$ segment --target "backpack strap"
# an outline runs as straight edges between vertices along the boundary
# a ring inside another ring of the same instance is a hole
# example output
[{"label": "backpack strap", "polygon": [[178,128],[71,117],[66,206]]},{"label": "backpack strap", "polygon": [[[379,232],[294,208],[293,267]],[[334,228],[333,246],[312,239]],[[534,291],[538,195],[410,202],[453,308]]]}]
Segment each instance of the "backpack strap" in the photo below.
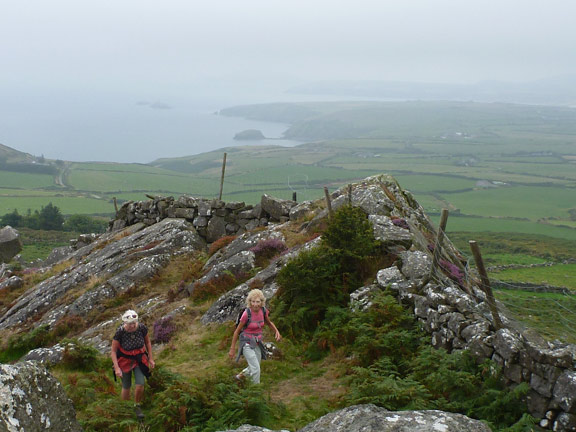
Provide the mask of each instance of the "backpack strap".
[{"label": "backpack strap", "polygon": [[[248,307],[249,308],[245,308],[245,310],[247,314],[247,320],[242,330],[243,331],[247,328],[251,321],[252,316],[251,311],[252,310]],[[267,307],[262,307],[263,315],[264,319],[264,323],[266,323],[266,320],[268,312],[266,308]]]},{"label": "backpack strap", "polygon": [[247,314],[247,320],[242,329],[243,332],[246,328],[247,328],[251,321],[252,313],[251,315],[251,310],[248,306],[245,310]]}]

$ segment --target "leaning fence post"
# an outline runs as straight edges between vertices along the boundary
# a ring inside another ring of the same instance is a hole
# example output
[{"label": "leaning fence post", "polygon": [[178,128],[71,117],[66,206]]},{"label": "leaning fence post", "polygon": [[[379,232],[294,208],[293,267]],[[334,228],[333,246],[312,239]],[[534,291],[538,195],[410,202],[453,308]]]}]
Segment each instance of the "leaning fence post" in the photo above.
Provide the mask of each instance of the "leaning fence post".
[{"label": "leaning fence post", "polygon": [[430,278],[433,277],[439,262],[440,257],[442,248],[442,243],[447,223],[448,216],[449,212],[447,209],[442,209],[440,221],[433,252],[433,258],[432,265],[430,271]]},{"label": "leaning fence post", "polygon": [[227,154],[225,151],[223,158],[222,169],[221,178],[219,195],[218,199],[221,200],[222,198],[223,186],[225,174],[226,160]]},{"label": "leaning fence post", "polygon": [[475,260],[476,266],[479,272],[481,278],[481,282],[482,288],[485,294],[486,294],[487,302],[492,314],[494,322],[494,325],[497,330],[503,327],[502,322],[500,318],[495,299],[491,288],[490,283],[483,261],[479,248],[476,241],[470,240],[469,243]]},{"label": "leaning fence post", "polygon": [[333,217],[333,213],[331,203],[329,192],[327,187],[324,187],[324,191],[325,195],[327,208],[328,210],[329,218],[331,218]]},{"label": "leaning fence post", "polygon": [[352,184],[348,184],[348,203],[351,207],[352,203]]}]

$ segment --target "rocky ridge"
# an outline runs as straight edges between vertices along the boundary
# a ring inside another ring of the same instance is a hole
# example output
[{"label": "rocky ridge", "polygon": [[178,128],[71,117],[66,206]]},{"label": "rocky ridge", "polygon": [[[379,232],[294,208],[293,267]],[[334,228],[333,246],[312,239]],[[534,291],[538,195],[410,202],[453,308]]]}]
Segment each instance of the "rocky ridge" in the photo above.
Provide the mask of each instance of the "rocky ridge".
[{"label": "rocky ridge", "polygon": [[[86,238],[72,246],[55,251],[48,263],[67,263],[65,269],[26,291],[0,318],[0,330],[23,326],[51,325],[67,315],[86,316],[105,310],[107,302],[126,293],[131,287],[148,280],[178,255],[205,252],[209,244],[226,235],[236,235],[235,240],[221,249],[206,262],[201,282],[205,283],[227,272],[252,271],[263,286],[264,293],[270,299],[276,291],[275,275],[286,262],[302,250],[315,247],[318,238],[294,248],[265,268],[257,271],[252,248],[263,239],[282,239],[288,226],[306,232],[319,225],[329,214],[322,201],[300,203],[264,196],[257,206],[188,197],[172,198],[156,197],[148,201],[124,203],[107,233],[98,237]],[[388,175],[372,177],[331,194],[331,206],[334,210],[347,203],[363,208],[372,223],[375,237],[382,241],[386,252],[399,258],[392,266],[380,270],[374,283],[359,290],[350,296],[354,307],[369,307],[371,291],[390,288],[396,292],[399,300],[410,307],[429,333],[432,345],[450,350],[468,349],[480,360],[488,358],[500,364],[510,385],[526,382],[532,387],[527,401],[530,412],[542,420],[541,426],[559,431],[576,430],[576,373],[574,369],[575,347],[542,341],[522,331],[515,323],[503,317],[504,328],[497,330],[479,283],[465,266],[465,260],[446,238],[443,244],[441,258],[471,276],[465,284],[458,282],[450,272],[438,271],[430,278],[432,259],[431,247],[437,233],[420,205]],[[201,319],[204,324],[232,320],[241,308],[251,280],[231,290],[218,299]],[[108,319],[98,323],[78,336],[106,353],[109,349],[109,334],[119,322]],[[167,307],[166,295],[159,295],[138,306],[144,317],[160,307]],[[40,361],[58,361],[59,347],[31,351],[29,356]],[[189,294],[194,291],[196,281],[185,287]]]}]

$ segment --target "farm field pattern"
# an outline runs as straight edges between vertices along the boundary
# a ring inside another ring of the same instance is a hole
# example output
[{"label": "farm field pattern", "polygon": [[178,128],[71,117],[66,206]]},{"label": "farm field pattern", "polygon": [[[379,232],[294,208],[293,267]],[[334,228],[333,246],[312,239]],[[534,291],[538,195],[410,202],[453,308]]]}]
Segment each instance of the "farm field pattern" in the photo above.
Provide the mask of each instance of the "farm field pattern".
[{"label": "farm field pattern", "polygon": [[284,122],[292,111],[309,114],[294,121],[285,134],[310,143],[290,148],[271,146],[245,145],[179,158],[157,160],[149,164],[67,163],[59,185],[55,175],[0,171],[0,215],[16,209],[21,213],[36,210],[50,202],[60,207],[64,214],[113,214],[113,196],[119,201],[147,199],[145,195],[179,196],[184,194],[214,198],[218,196],[223,152],[227,153],[226,176],[223,191],[223,200],[257,203],[263,193],[290,200],[295,191],[299,200],[322,198],[325,185],[331,190],[370,175],[388,173],[394,176],[402,187],[412,192],[432,218],[436,218],[442,207],[451,211],[447,230],[465,231],[522,232],[576,240],[576,205],[573,198],[576,186],[576,110],[569,108],[463,102],[358,102],[344,103],[273,104],[236,107],[221,113],[249,118],[274,120],[272,113]]}]

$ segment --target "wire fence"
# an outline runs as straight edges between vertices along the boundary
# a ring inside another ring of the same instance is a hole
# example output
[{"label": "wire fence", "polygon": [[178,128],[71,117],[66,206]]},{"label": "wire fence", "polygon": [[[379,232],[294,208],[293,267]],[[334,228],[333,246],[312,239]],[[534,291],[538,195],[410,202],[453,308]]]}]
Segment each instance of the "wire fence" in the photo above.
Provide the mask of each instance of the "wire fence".
[{"label": "wire fence", "polygon": [[[535,327],[544,336],[559,338],[564,342],[576,343],[576,304],[576,292],[564,287],[551,286],[544,284],[517,282],[519,283],[496,280],[491,280],[490,284],[494,291],[499,306],[505,308],[510,317],[531,327]],[[470,259],[465,269],[465,277],[468,282],[478,283],[478,279],[470,271]]]}]

